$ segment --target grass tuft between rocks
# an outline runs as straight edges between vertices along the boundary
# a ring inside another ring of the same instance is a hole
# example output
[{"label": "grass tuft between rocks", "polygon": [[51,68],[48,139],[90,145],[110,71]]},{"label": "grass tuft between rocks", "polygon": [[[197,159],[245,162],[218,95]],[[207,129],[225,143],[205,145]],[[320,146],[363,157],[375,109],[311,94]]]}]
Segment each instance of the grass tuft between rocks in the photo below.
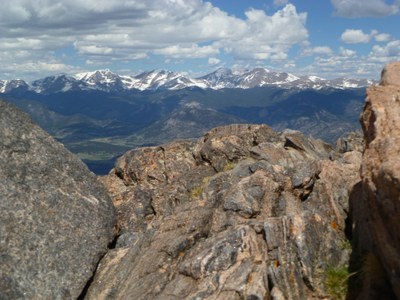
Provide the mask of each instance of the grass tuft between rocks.
[{"label": "grass tuft between rocks", "polygon": [[332,268],[334,267],[329,267],[326,272],[326,281],[325,281],[327,293],[334,299],[346,299],[346,296],[348,288],[348,280],[351,275],[348,270],[348,266],[344,266],[340,267]]}]

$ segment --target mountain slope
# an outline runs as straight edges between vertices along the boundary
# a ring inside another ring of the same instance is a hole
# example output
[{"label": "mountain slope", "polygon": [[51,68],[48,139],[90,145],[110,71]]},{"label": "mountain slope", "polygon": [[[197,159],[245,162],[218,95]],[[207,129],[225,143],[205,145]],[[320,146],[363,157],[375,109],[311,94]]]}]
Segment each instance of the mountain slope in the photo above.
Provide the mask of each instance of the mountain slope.
[{"label": "mountain slope", "polygon": [[[59,93],[43,94],[28,91],[2,95],[9,101],[15,103],[29,114],[50,133],[83,159],[93,165],[100,161],[105,161],[105,166],[101,173],[108,173],[110,162],[128,149],[144,145],[156,145],[180,138],[197,138],[212,127],[236,123],[245,123],[268,124],[276,130],[295,129],[332,143],[344,133],[360,129],[358,120],[365,93],[365,89],[351,89],[347,90],[329,89],[317,90],[285,89],[274,86],[243,89],[202,89],[195,87],[175,90],[161,89],[140,91],[136,89],[111,92],[95,90],[71,90]],[[53,84],[64,84],[66,77],[48,81],[49,87]]]},{"label": "mountain slope", "polygon": [[[200,137],[205,132],[214,127],[230,124],[237,124],[246,122],[243,119],[208,108],[204,108],[199,102],[190,102],[182,103],[179,107],[163,118],[157,121],[151,125],[141,130],[134,134],[125,137],[124,140],[127,144],[134,145],[157,145],[177,139],[191,139]],[[113,137],[107,140],[113,142]],[[117,140],[121,138],[116,137]]]}]

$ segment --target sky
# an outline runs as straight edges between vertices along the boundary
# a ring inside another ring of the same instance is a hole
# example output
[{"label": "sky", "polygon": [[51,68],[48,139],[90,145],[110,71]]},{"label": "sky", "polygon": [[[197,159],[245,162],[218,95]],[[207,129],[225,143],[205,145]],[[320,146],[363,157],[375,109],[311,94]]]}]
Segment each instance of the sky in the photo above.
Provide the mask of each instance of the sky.
[{"label": "sky", "polygon": [[351,77],[378,79],[382,68],[386,63],[400,59],[400,0],[208,0],[34,0],[3,1],[0,13],[0,79],[23,79],[29,81],[56,74],[71,74],[100,69],[108,69],[120,74],[134,75],[146,70],[163,69],[198,77],[222,67],[239,70],[263,67],[273,70],[301,75],[314,75],[324,78]]}]

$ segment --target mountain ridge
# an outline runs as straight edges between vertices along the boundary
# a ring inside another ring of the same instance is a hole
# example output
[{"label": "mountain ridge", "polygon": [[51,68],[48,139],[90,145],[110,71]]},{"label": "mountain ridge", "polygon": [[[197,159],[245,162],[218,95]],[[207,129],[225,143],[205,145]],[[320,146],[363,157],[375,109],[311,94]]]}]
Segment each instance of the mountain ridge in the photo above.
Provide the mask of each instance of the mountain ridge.
[{"label": "mountain ridge", "polygon": [[156,70],[146,71],[134,76],[124,75],[120,75],[107,69],[69,75],[64,74],[48,76],[34,81],[30,84],[25,81],[20,79],[12,80],[0,80],[0,93],[9,93],[17,90],[32,91],[39,94],[49,94],[69,91],[86,90],[98,90],[108,92],[136,90],[142,91],[163,89],[168,90],[178,90],[186,88],[214,89],[215,90],[230,88],[248,89],[258,87],[266,87],[270,86],[288,89],[310,89],[319,90],[327,88],[342,89],[348,89],[365,87],[377,83],[373,80],[348,78],[325,79],[314,76],[297,76],[293,74],[284,72],[277,72],[262,68],[257,68],[240,72],[234,72],[230,69],[226,68],[220,68],[213,72],[198,78],[192,78],[183,74],[165,70]]}]

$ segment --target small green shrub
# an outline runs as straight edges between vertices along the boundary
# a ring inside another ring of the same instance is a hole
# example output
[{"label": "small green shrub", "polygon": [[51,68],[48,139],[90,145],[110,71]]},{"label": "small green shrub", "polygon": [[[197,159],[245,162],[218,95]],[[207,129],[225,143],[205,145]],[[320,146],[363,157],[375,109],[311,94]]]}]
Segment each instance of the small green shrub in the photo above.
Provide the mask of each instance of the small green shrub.
[{"label": "small green shrub", "polygon": [[192,198],[196,198],[201,196],[203,192],[203,188],[204,187],[201,186],[193,188],[190,192],[190,194]]},{"label": "small green shrub", "polygon": [[206,186],[210,183],[211,179],[211,177],[209,176],[205,177],[204,177],[202,181],[203,185]]},{"label": "small green shrub", "polygon": [[327,293],[334,299],[345,299],[346,297],[348,285],[348,280],[351,275],[348,270],[347,266],[340,267],[334,268],[331,267],[327,269],[326,274],[326,283],[325,281]]},{"label": "small green shrub", "polygon": [[235,168],[234,167],[236,166],[236,163],[232,162],[228,162],[224,167],[223,171],[226,172],[231,170]]},{"label": "small green shrub", "polygon": [[352,245],[350,241],[346,239],[342,240],[341,244],[340,242],[341,249],[346,250],[352,250]]}]

